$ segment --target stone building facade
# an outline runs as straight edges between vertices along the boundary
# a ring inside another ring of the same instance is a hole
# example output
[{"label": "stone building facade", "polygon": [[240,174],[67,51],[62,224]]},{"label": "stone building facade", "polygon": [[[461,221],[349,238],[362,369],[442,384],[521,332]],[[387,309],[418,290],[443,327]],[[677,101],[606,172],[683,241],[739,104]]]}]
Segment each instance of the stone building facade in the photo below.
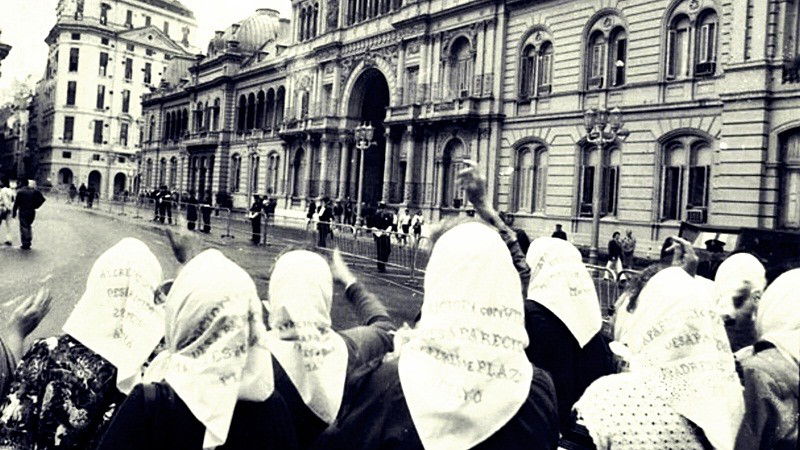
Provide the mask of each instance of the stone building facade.
[{"label": "stone building facade", "polygon": [[[577,244],[589,245],[594,176],[602,177],[601,240],[616,230],[633,229],[641,253],[656,253],[663,238],[676,233],[681,221],[778,229],[800,229],[800,1],[796,0],[589,0],[505,1],[460,0],[293,0],[293,20],[280,19],[274,11],[263,10],[216,35],[205,57],[191,67],[187,83],[146,96],[143,113],[151,128],[142,151],[144,186],[167,183],[178,189],[233,193],[236,206],[246,206],[249,194],[272,192],[285,210],[303,211],[306,201],[323,196],[356,199],[360,189],[365,200],[421,210],[432,220],[466,213],[465,201],[454,180],[465,158],[479,161],[489,182],[489,194],[498,207],[514,214],[519,225],[535,236],[548,234],[560,222]],[[629,137],[599,149],[586,144],[583,115],[590,107],[620,108]],[[353,129],[367,121],[375,128],[375,143],[364,152],[364,187],[357,186],[361,153],[355,146]]]},{"label": "stone building facade", "polygon": [[56,23],[45,40],[49,47],[47,66],[43,79],[37,82],[38,184],[65,190],[70,184],[92,186],[104,197],[135,189],[133,184],[138,168],[136,153],[140,147],[140,134],[144,124],[141,118],[141,95],[150,92],[173,73],[180,77],[199,51],[191,44],[196,28],[193,13],[175,0],[60,0],[56,12]]}]

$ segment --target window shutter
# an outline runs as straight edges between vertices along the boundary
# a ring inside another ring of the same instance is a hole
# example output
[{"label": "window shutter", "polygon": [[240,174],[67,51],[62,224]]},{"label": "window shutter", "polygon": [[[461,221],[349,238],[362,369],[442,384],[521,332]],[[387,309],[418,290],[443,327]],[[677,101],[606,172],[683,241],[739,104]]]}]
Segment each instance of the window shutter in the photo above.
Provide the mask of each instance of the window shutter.
[{"label": "window shutter", "polygon": [[678,50],[676,44],[677,38],[676,40],[677,34],[675,30],[670,30],[668,36],[667,63],[667,69],[666,74],[668,78],[676,78],[676,53]]},{"label": "window shutter", "polygon": [[616,56],[613,69],[615,74],[614,83],[615,86],[620,86],[625,84],[625,74],[627,55],[626,56],[627,48],[627,39],[619,39],[616,43]]}]

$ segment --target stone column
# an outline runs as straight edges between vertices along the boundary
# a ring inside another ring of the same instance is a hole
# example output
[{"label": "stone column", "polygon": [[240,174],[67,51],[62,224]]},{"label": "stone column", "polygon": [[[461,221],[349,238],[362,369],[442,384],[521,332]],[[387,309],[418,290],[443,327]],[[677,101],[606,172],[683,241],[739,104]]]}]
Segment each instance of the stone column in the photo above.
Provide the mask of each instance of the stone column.
[{"label": "stone column", "polygon": [[415,146],[413,130],[413,125],[408,125],[405,132],[403,144],[405,145],[406,163],[406,170],[404,176],[404,181],[405,185],[404,192],[405,196],[404,201],[406,205],[414,203],[414,188],[413,184],[414,162],[414,154]]},{"label": "stone column", "polygon": [[306,198],[310,193],[309,191],[313,160],[313,151],[310,134],[306,139],[305,152],[305,162],[302,177],[303,175],[302,185],[303,187],[301,195]]},{"label": "stone column", "polygon": [[405,80],[405,58],[406,48],[405,44],[401,42],[398,46],[398,59],[396,77],[398,87],[395,91],[396,95],[394,102],[395,107],[405,104],[404,99],[406,87],[408,86],[407,80]]},{"label": "stone column", "polygon": [[339,143],[339,170],[337,199],[342,200],[348,195],[347,188],[347,170],[350,157],[349,150],[349,145],[347,142],[346,136],[341,136]]},{"label": "stone column", "polygon": [[328,178],[327,174],[328,168],[328,154],[329,146],[332,144],[327,136],[323,136],[320,145],[320,171],[318,183],[319,183],[318,193],[321,198],[328,194],[326,187],[326,182]]},{"label": "stone column", "polygon": [[393,151],[392,153],[391,130],[388,126],[384,131],[385,143],[385,153],[383,177],[382,196],[383,202],[388,204],[390,197],[391,187],[392,161]]}]

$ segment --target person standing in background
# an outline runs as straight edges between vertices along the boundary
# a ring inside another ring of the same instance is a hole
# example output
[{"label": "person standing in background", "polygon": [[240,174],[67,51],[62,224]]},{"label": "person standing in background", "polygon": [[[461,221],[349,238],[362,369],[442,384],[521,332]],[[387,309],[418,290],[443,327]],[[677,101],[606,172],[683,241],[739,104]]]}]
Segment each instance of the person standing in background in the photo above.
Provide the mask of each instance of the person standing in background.
[{"label": "person standing in background", "polygon": [[79,199],[81,203],[84,203],[86,195],[87,190],[86,185],[82,183],[79,188],[78,191]]},{"label": "person standing in background", "polygon": [[92,208],[97,193],[93,185],[90,185],[86,191],[86,200],[87,206],[88,208]]},{"label": "person standing in background", "polygon": [[253,202],[249,210],[248,218],[250,219],[252,231],[251,238],[251,242],[254,246],[260,244],[261,240],[261,226],[263,205],[260,196],[253,194]]},{"label": "person standing in background", "polygon": [[69,188],[68,189],[68,203],[73,203],[75,198],[77,194],[77,189],[74,184],[70,184]]},{"label": "person standing in background", "polygon": [[11,237],[11,230],[10,223],[12,210],[14,206],[14,194],[10,187],[10,183],[8,177],[3,177],[0,181],[0,227],[5,223],[6,235],[5,246],[12,246]]},{"label": "person standing in background", "polygon": [[211,229],[212,198],[212,194],[209,190],[205,195],[200,208],[202,219],[203,224],[201,232],[205,233],[210,233]]},{"label": "person standing in background", "polygon": [[188,230],[192,231],[195,230],[197,224],[198,218],[197,204],[198,202],[195,196],[193,191],[189,191],[191,192],[186,196],[185,204],[186,202],[187,226]]},{"label": "person standing in background", "polygon": [[18,189],[15,201],[13,206],[12,217],[16,218],[19,212],[20,239],[21,237],[21,249],[28,250],[31,248],[32,238],[32,224],[35,219],[35,210],[39,208],[45,201],[44,196],[37,189],[30,187],[27,179],[20,180],[21,185]]},{"label": "person standing in background", "polygon": [[370,226],[373,230],[374,239],[376,244],[377,267],[379,272],[386,272],[386,262],[388,262],[391,251],[391,243],[390,232],[393,221],[393,215],[387,208],[384,202],[380,202],[377,210],[372,217]]},{"label": "person standing in background", "polygon": [[551,237],[560,239],[565,240],[569,240],[567,239],[567,235],[562,229],[562,225],[560,224],[556,224],[556,228]]},{"label": "person standing in background", "polygon": [[622,251],[622,261],[623,269],[631,269],[633,265],[633,261],[636,244],[636,240],[631,229],[626,229],[626,236],[622,239],[621,243]]},{"label": "person standing in background", "polygon": [[[608,243],[608,255],[609,259],[605,267],[609,272],[613,272],[615,279],[622,270],[622,264],[621,260],[622,256],[622,249],[619,232],[615,231],[612,236],[612,238]],[[604,279],[610,279],[607,271],[604,275]]]},{"label": "person standing in background", "polygon": [[318,221],[317,225],[318,237],[318,246],[324,248],[327,244],[327,238],[330,233],[331,235],[331,227],[330,223],[333,219],[333,210],[331,201],[326,197],[322,199],[318,213]]},{"label": "person standing in background", "polygon": [[418,243],[421,237],[423,224],[424,224],[424,218],[421,210],[418,210],[413,217],[411,222],[411,226],[414,238],[415,246],[417,242]]}]

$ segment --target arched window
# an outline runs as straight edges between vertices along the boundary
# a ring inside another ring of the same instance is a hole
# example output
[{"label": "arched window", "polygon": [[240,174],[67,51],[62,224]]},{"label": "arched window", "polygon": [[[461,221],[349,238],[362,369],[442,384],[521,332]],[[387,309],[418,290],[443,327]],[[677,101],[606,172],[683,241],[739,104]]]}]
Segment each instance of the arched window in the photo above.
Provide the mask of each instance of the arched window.
[{"label": "arched window", "polygon": [[271,87],[266,94],[266,102],[265,125],[265,129],[271,130],[274,126],[275,110],[275,92]]},{"label": "arched window", "polygon": [[552,88],[553,53],[553,44],[547,41],[540,46],[538,54],[538,78],[537,95],[545,95],[550,93]]},{"label": "arched window", "polygon": [[619,186],[619,178],[621,162],[621,151],[615,147],[607,147],[601,153],[595,145],[589,145],[583,151],[581,174],[581,184],[579,214],[583,216],[593,216],[593,200],[595,176],[601,175],[600,206],[600,216],[611,215],[616,215],[618,210]]},{"label": "arched window", "polygon": [[171,130],[171,115],[172,114],[168,113],[164,116],[164,122],[162,139],[164,143],[165,142],[172,136],[170,136]]},{"label": "arched window", "polygon": [[266,182],[267,194],[277,193],[280,162],[280,158],[277,153],[273,153],[268,156],[267,178]]},{"label": "arched window", "polygon": [[299,12],[298,29],[298,41],[302,41],[305,40],[305,9],[301,8]]},{"label": "arched window", "polygon": [[240,192],[241,170],[241,157],[238,153],[231,156],[231,192]]},{"label": "arched window", "polygon": [[522,53],[520,64],[520,83],[519,96],[524,99],[530,96],[534,95],[534,86],[536,62],[536,49],[532,44],[525,47]]},{"label": "arched window", "polygon": [[172,157],[170,160],[169,171],[168,182],[168,186],[173,189],[177,186],[176,181],[177,183],[177,167],[178,163],[176,157]]},{"label": "arched window", "polygon": [[465,202],[463,192],[457,188],[457,182],[456,177],[463,165],[464,149],[464,145],[462,141],[458,139],[453,139],[448,142],[443,151],[441,160],[438,165],[439,191],[440,206],[459,208],[463,206]]},{"label": "arched window", "polygon": [[300,95],[300,119],[307,118],[309,114],[309,91],[303,91]]},{"label": "arched window", "polygon": [[247,103],[247,98],[242,94],[239,98],[238,111],[237,131],[244,131],[246,125]]},{"label": "arched window", "polygon": [[711,76],[717,74],[717,66],[719,39],[719,17],[713,8],[705,8],[695,16],[689,1],[687,0],[677,5],[671,13],[668,23],[666,50],[665,78],[669,80]]},{"label": "arched window", "polygon": [[515,169],[515,210],[521,212],[528,212],[532,211],[533,198],[534,160],[534,153],[532,149],[528,147],[524,147],[517,152],[517,161]]},{"label": "arched window", "polygon": [[612,14],[601,17],[593,23],[587,35],[586,48],[586,89],[599,89],[609,87],[617,87],[625,85],[627,57],[627,34],[622,18]]},{"label": "arched window", "polygon": [[153,184],[153,160],[149,158],[148,158],[146,162],[145,177],[145,183],[148,188],[152,188]]},{"label": "arched window", "polygon": [[220,100],[221,99],[217,98],[214,101],[214,105],[212,115],[213,119],[212,120],[212,131],[217,131],[219,128],[220,105]]},{"label": "arched window", "polygon": [[696,223],[703,223],[707,221],[710,192],[711,170],[713,162],[713,151],[709,142],[696,136],[683,136],[671,140],[663,146],[662,175],[661,187],[662,189],[661,220],[685,220]]},{"label": "arched window", "polygon": [[460,98],[469,96],[472,77],[474,54],[472,51],[471,45],[468,39],[462,36],[456,39],[452,44],[449,59],[450,86],[452,97]]},{"label": "arched window", "polygon": [[160,186],[164,185],[165,181],[166,181],[167,169],[167,163],[166,158],[161,158],[159,165],[158,185]]},{"label": "arched window", "polygon": [[249,193],[256,193],[258,190],[259,166],[260,166],[260,158],[257,154],[252,154],[249,158],[250,175],[249,180]]},{"label": "arched window", "polygon": [[785,228],[794,229],[800,229],[800,129],[797,129],[781,137],[781,151],[780,184],[781,195],[780,210],[781,214],[780,221],[780,225]]},{"label": "arched window", "polygon": [[277,127],[281,127],[284,119],[285,95],[285,88],[282,86],[278,88],[276,95],[275,118],[275,122]]},{"label": "arched window", "polygon": [[151,115],[150,118],[149,128],[148,133],[148,142],[153,142],[154,135],[156,124],[155,120],[155,116]]},{"label": "arched window", "polygon": [[196,105],[195,116],[195,131],[200,131],[204,129],[204,106],[202,102],[198,102]]},{"label": "arched window", "polygon": [[253,129],[255,124],[255,116],[256,104],[255,95],[251,92],[248,97],[246,117],[246,129],[249,130]]},{"label": "arched window", "polygon": [[265,95],[263,91],[259,91],[257,95],[256,107],[255,118],[255,128],[264,128],[264,119],[265,99]]},{"label": "arched window", "polygon": [[302,194],[302,180],[305,161],[304,160],[304,152],[302,148],[297,150],[292,164],[292,197],[300,197]]},{"label": "arched window", "polygon": [[186,135],[189,129],[189,114],[187,109],[183,109],[182,112],[182,120],[181,133],[180,138],[184,138]]}]

